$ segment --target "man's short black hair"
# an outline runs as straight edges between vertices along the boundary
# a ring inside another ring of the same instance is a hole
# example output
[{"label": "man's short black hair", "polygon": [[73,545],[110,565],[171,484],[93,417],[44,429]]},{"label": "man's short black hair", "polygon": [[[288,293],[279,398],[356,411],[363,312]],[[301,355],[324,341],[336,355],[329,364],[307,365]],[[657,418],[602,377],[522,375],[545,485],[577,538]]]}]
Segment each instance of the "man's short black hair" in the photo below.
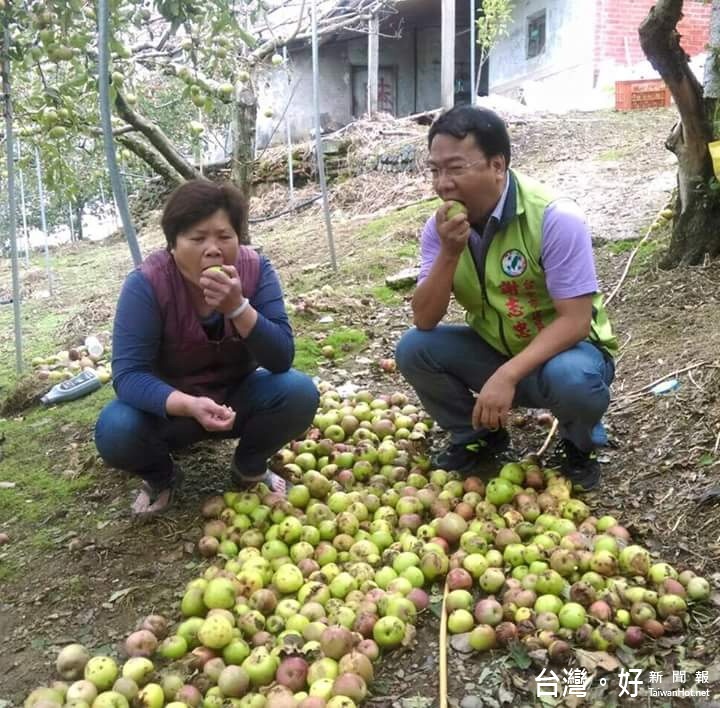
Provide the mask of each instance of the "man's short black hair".
[{"label": "man's short black hair", "polygon": [[461,140],[469,135],[473,136],[477,146],[483,151],[488,159],[498,155],[505,156],[506,168],[509,167],[511,154],[510,139],[505,123],[499,115],[490,109],[468,105],[458,105],[441,114],[431,126],[428,137],[428,145],[430,149],[434,137],[439,134],[449,135],[457,139]]}]

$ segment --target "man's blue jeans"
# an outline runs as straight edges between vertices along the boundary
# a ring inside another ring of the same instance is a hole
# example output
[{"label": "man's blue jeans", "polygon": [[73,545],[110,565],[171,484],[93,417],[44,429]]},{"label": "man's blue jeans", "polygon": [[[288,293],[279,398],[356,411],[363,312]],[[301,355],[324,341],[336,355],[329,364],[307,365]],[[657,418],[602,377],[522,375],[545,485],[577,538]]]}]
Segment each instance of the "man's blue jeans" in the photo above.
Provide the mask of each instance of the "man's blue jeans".
[{"label": "man's blue jeans", "polygon": [[110,466],[135,473],[149,481],[167,482],[172,474],[171,452],[206,439],[240,439],[235,454],[235,464],[242,474],[252,477],[260,476],[266,469],[266,460],[287,442],[303,433],[310,425],[316,412],[319,398],[315,385],[308,376],[292,369],[281,374],[273,374],[264,369],[257,369],[229,392],[225,403],[234,409],[236,417],[233,429],[226,432],[207,432],[195,419],[186,417],[160,417],[140,410],[118,400],[112,401],[102,411],[95,427],[95,440],[97,448],[104,461]]},{"label": "man's blue jeans", "polygon": [[[406,332],[397,345],[396,360],[400,371],[415,390],[426,410],[441,427],[450,432],[453,443],[463,444],[475,439],[483,432],[472,429],[471,416],[475,401],[471,391],[479,392],[491,375],[509,359],[488,345],[471,327],[460,325],[440,325],[431,330],[412,329]],[[555,356],[518,383],[514,401],[515,406],[549,409],[558,419],[560,436],[571,441],[583,452],[608,442],[601,420],[611,400],[609,387],[614,377],[614,362],[595,346],[585,341]]]}]

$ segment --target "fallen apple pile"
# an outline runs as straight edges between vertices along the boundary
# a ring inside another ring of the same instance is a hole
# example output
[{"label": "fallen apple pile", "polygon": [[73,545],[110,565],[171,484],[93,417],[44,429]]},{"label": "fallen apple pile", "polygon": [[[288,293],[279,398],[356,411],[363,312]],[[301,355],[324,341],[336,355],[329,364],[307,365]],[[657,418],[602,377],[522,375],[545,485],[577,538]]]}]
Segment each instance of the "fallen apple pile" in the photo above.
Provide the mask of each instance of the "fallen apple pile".
[{"label": "fallen apple pile", "polygon": [[569,483],[553,469],[542,469],[534,457],[506,465],[487,484],[477,477],[459,478],[452,472],[432,468],[423,450],[432,422],[401,393],[377,397],[362,391],[346,399],[326,384],[320,384],[321,404],[308,435],[279,451],[271,463],[294,482],[285,499],[261,484],[249,492],[228,492],[203,504],[204,530],[197,550],[213,563],[186,587],[180,606],[182,618],[173,629],[162,615],[147,616],[125,642],[126,662],[121,666],[111,656],[93,656],[80,644],[64,646],[55,664],[62,681],[32,691],[25,708],[223,708],[353,708],[364,700],[374,676],[374,664],[383,652],[413,641],[416,616],[429,606],[428,585],[445,586],[449,632],[468,633],[470,646],[479,652],[520,642],[528,649],[546,649],[551,661],[565,663],[571,659],[574,645],[607,652],[622,645],[636,650],[665,634],[682,633],[690,604],[708,599],[711,588],[705,579],[652,560],[648,551],[632,542],[629,532],[612,516],[593,517],[585,503],[571,497]]},{"label": "fallen apple pile", "polygon": [[99,356],[89,352],[85,345],[67,350],[63,350],[47,357],[34,357],[31,363],[38,379],[55,383],[71,378],[83,370],[92,369],[96,371],[101,382],[106,384],[111,378],[111,353],[107,350],[102,352]]}]

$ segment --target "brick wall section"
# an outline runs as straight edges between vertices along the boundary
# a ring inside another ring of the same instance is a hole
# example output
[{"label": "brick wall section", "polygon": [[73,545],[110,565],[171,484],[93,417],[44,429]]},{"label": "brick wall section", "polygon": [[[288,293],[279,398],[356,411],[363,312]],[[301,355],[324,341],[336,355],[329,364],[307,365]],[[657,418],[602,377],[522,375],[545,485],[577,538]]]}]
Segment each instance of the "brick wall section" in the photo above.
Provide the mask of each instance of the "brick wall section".
[{"label": "brick wall section", "polygon": [[[630,63],[634,64],[645,60],[638,38],[638,28],[654,4],[653,0],[596,0],[596,42],[595,49],[596,67],[601,61],[609,59],[621,64],[625,64],[629,53]],[[677,29],[682,36],[681,45],[690,56],[703,52],[709,39],[711,3],[706,3],[701,0],[684,0],[683,12],[684,16]]]}]

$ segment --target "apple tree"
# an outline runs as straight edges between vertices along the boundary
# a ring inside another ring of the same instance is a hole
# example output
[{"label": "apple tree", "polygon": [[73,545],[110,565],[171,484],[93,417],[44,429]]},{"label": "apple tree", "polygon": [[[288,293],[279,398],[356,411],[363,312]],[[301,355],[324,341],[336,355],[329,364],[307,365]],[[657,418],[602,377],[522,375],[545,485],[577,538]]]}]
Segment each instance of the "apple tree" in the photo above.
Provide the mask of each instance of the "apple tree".
[{"label": "apple tree", "polygon": [[706,258],[720,256],[720,183],[714,175],[708,145],[711,141],[720,139],[720,7],[720,0],[712,0],[710,44],[705,69],[704,87],[694,75],[688,63],[688,57],[681,45],[681,37],[676,28],[682,16],[683,0],[657,0],[639,29],[641,45],[648,59],[664,80],[673,95],[680,117],[664,144],[678,157],[678,185],[671,243],[663,262],[664,267],[671,267],[681,264],[699,264]]},{"label": "apple tree", "polygon": [[[116,142],[171,185],[199,176],[197,160],[201,143],[229,130],[231,134],[231,178],[249,197],[253,164],[259,70],[283,63],[277,49],[295,38],[307,38],[310,34],[308,7],[301,1],[297,15],[284,23],[274,19],[283,4],[272,6],[262,0],[110,0],[111,60],[110,83],[115,115],[113,129]],[[54,160],[59,175],[72,168],[69,159],[61,159],[56,150],[76,149],[99,136],[96,15],[94,3],[84,0],[34,0],[26,5],[11,5],[14,85],[23,87],[13,98],[17,120],[26,138],[41,148],[44,158]],[[371,15],[393,0],[362,0],[355,9],[329,14],[320,20],[318,31],[321,35],[352,26],[363,27]],[[247,223],[239,236],[247,241]]]}]

